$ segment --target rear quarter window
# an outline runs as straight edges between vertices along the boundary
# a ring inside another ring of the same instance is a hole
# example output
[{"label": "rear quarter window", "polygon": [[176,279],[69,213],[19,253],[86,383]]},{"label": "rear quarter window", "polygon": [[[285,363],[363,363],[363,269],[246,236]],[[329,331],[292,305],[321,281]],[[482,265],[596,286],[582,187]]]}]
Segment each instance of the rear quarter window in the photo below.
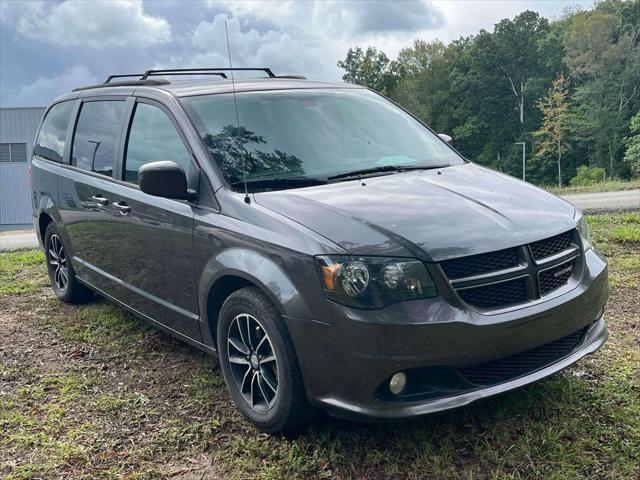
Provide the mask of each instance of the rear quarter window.
[{"label": "rear quarter window", "polygon": [[55,105],[48,111],[40,129],[33,151],[34,155],[56,162],[63,162],[63,157],[67,130],[73,108],[73,101],[65,101]]}]

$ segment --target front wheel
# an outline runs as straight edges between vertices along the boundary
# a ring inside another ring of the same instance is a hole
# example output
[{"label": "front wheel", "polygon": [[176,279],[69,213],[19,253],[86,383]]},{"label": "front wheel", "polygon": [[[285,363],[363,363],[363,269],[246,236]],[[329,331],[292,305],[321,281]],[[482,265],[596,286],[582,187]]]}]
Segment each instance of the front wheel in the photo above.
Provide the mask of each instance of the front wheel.
[{"label": "front wheel", "polygon": [[242,414],[261,430],[271,433],[295,429],[309,422],[314,412],[307,400],[297,357],[287,330],[278,311],[264,294],[256,287],[247,287],[233,293],[225,301],[220,312],[217,331],[219,359],[224,378],[233,399]]}]

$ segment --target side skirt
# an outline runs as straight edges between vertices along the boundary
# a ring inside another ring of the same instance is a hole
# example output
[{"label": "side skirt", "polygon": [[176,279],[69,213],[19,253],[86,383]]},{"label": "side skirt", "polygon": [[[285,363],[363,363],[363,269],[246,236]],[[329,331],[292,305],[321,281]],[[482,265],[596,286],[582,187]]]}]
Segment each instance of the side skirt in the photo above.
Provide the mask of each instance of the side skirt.
[{"label": "side skirt", "polygon": [[217,356],[217,351],[214,347],[204,344],[173,329],[140,312],[98,288],[86,281],[76,275],[76,279],[83,284],[108,300],[117,305],[134,314],[160,330],[173,336],[204,352]]}]

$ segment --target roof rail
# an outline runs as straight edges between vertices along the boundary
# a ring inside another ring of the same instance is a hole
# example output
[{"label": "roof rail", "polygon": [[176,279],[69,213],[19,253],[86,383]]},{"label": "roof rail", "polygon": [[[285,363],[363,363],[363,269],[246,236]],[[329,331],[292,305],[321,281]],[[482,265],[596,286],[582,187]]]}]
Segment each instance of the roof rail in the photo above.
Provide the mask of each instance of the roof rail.
[{"label": "roof rail", "polygon": [[266,73],[269,78],[277,78],[270,68],[266,67],[262,68],[246,68],[242,67],[234,68],[227,67],[225,68],[197,68],[175,69],[148,70],[141,76],[140,80],[146,80],[149,76],[166,75],[192,75],[213,74],[222,75],[224,79],[228,77],[222,72],[233,71],[261,71]]},{"label": "roof rail", "polygon": [[139,80],[119,81],[113,82],[111,81],[97,84],[74,88],[73,92],[91,89],[94,89],[106,87],[131,86],[152,86],[165,85],[171,83],[166,80],[162,79],[149,79],[147,80]]}]

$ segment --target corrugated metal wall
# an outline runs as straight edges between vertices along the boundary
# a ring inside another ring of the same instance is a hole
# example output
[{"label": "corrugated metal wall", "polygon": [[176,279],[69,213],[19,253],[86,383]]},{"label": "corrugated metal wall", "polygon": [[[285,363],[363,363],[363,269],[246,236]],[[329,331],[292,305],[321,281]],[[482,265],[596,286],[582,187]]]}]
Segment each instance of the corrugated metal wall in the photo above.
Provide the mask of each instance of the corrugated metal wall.
[{"label": "corrugated metal wall", "polygon": [[[14,225],[31,223],[31,208],[28,182],[27,163],[0,163],[0,225]],[[35,108],[0,108],[0,143],[27,143],[27,159],[31,156],[35,136],[42,116],[46,109],[37,107]]]},{"label": "corrugated metal wall", "polygon": [[7,163],[0,165],[0,224],[5,225],[14,225],[27,224],[31,222],[31,212],[30,193],[28,183],[27,163]]}]

